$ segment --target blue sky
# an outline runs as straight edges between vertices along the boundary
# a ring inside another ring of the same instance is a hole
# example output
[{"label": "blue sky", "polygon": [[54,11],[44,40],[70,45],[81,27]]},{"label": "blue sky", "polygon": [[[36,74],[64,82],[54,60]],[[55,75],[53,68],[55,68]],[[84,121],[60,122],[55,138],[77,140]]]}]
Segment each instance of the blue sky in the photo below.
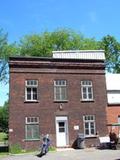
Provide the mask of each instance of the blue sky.
[{"label": "blue sky", "polygon": [[[8,39],[10,43],[16,41],[18,42],[20,38],[27,34],[38,33],[42,32],[46,30],[51,32],[57,28],[70,28],[78,32],[80,32],[87,37],[93,37],[99,40],[104,36],[108,34],[115,36],[118,41],[120,40],[120,0],[19,0],[21,1],[13,0],[0,0],[0,28],[4,28],[4,32],[8,32]],[[0,105],[2,105],[7,98],[5,95],[8,93],[8,86],[3,86],[5,85],[0,84]]]}]

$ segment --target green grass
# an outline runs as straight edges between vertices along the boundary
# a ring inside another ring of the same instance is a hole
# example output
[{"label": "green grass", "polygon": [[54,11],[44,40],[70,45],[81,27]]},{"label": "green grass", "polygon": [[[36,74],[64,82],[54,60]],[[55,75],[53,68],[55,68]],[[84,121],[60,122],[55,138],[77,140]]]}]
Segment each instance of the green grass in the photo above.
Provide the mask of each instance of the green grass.
[{"label": "green grass", "polygon": [[0,132],[0,142],[4,142],[7,137],[7,134],[3,132]]},{"label": "green grass", "polygon": [[49,151],[56,151],[56,148],[52,146],[50,146],[49,149]]},{"label": "green grass", "polygon": [[0,155],[0,157],[4,157],[9,155],[8,151],[7,153],[5,152],[1,152]]}]

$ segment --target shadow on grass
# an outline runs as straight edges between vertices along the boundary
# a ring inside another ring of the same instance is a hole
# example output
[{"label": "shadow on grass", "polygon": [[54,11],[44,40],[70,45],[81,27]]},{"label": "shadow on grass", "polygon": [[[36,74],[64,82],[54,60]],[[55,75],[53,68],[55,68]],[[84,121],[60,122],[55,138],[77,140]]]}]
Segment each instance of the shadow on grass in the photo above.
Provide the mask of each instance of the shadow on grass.
[{"label": "shadow on grass", "polygon": [[35,156],[42,158],[41,157],[45,155],[46,154],[40,153]]}]

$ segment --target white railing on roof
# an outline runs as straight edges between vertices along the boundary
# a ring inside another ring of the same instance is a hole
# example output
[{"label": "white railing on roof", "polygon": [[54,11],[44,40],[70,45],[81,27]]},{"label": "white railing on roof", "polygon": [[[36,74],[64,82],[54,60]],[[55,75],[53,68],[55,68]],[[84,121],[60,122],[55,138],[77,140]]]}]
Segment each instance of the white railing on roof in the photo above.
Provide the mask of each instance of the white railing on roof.
[{"label": "white railing on roof", "polygon": [[105,57],[104,50],[71,50],[69,51],[55,51],[51,52],[53,53],[53,58],[64,59],[89,59],[93,60],[91,59],[100,60],[105,60]]}]

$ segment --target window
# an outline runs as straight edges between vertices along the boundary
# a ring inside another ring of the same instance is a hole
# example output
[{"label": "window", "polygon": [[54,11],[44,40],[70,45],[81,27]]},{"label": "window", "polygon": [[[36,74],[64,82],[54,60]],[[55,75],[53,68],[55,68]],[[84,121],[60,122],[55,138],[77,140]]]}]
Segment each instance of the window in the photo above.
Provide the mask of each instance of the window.
[{"label": "window", "polygon": [[39,139],[39,117],[26,117],[26,121],[25,119],[26,124],[25,131],[27,133],[25,133],[27,141],[28,140],[35,140]]},{"label": "window", "polygon": [[37,94],[38,82],[37,80],[27,80],[25,83],[25,100],[28,101],[37,101],[37,96],[38,98]]},{"label": "window", "polygon": [[93,100],[93,90],[92,81],[86,80],[85,81],[81,81],[81,88],[82,96],[82,100],[87,101]]},{"label": "window", "polygon": [[93,115],[85,115],[84,117],[83,115],[84,127],[84,133],[86,137],[88,137],[95,136],[96,132],[95,127],[95,116]]},{"label": "window", "polygon": [[120,115],[118,115],[118,123],[120,123]]},{"label": "window", "polygon": [[67,100],[67,90],[66,85],[67,87],[66,83],[66,80],[55,80],[54,83],[54,100],[59,101],[63,101]]},{"label": "window", "polygon": [[59,124],[59,132],[65,132],[65,122],[58,122]]}]

